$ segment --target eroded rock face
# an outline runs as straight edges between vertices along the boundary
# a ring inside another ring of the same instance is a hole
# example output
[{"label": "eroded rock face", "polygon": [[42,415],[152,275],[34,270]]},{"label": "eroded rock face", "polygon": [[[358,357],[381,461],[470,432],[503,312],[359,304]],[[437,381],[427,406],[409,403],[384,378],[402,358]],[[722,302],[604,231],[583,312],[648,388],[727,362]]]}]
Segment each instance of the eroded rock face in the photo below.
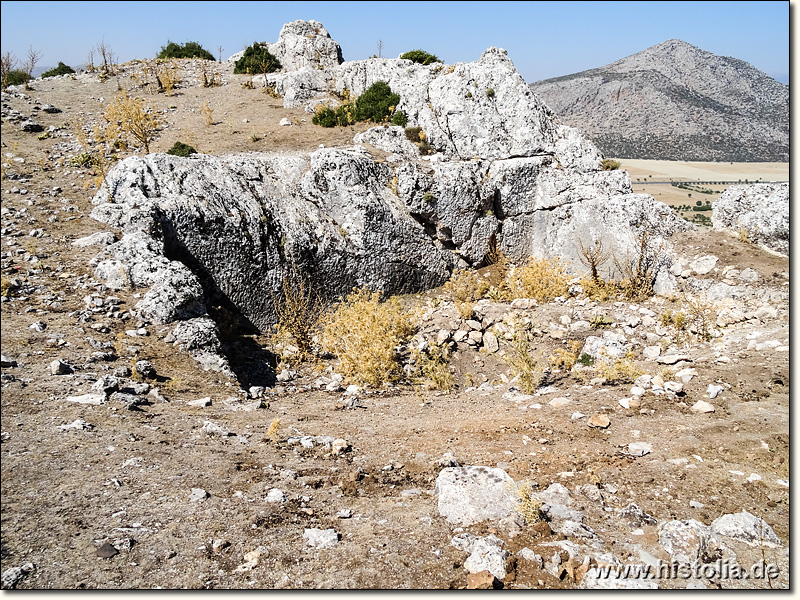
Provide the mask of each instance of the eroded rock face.
[{"label": "eroded rock face", "polygon": [[[203,317],[208,306],[224,303],[262,330],[275,321],[273,300],[289,270],[303,271],[321,293],[335,299],[359,285],[393,294],[414,292],[443,284],[456,267],[483,267],[488,253],[497,247],[517,262],[531,256],[566,258],[577,272],[581,269],[580,243],[589,248],[599,239],[622,262],[636,253],[639,234],[646,227],[658,240],[691,227],[653,197],[633,193],[626,171],[602,172],[600,152],[574,129],[560,125],[522,79],[504,50],[490,47],[475,63],[423,66],[403,59],[375,59],[340,64],[332,59],[267,76],[292,103],[333,89],[359,95],[377,80],[385,80],[402,99],[398,108],[408,114],[409,124],[421,126],[436,154],[422,157],[400,127],[379,126],[356,136],[354,147],[323,149],[307,154],[244,154],[219,157],[196,154],[188,158],[157,154],[126,159],[110,170],[91,216],[123,231],[122,239],[106,247],[94,261],[95,275],[110,287],[150,288],[136,307],[141,319],[159,324]],[[296,22],[285,27],[280,36],[286,52],[295,47],[292,36],[304,36],[312,48],[317,38],[332,41],[318,22]],[[659,279],[667,290],[671,276],[664,268]],[[371,149],[388,153],[388,161],[373,155]],[[669,245],[664,243],[665,267],[669,267]],[[291,56],[308,55],[296,49]]]},{"label": "eroded rock face", "polygon": [[[95,275],[114,289],[128,283],[135,287],[155,286],[147,293],[166,300],[160,304],[138,306],[144,318],[160,323],[200,316],[205,310],[193,303],[202,292],[198,283],[201,279],[207,294],[229,301],[257,327],[264,328],[274,321],[273,297],[291,266],[310,275],[316,288],[333,297],[360,285],[393,292],[410,292],[444,283],[452,268],[453,255],[436,244],[400,204],[399,199],[387,188],[390,172],[359,149],[323,149],[306,156],[237,155],[219,158],[207,155],[189,159],[160,154],[129,158],[109,174],[108,184],[116,192],[111,202],[106,189],[98,195],[92,217],[126,231],[126,235],[96,258]],[[177,308],[169,312],[164,287],[186,290]]]},{"label": "eroded rock face", "polygon": [[[282,28],[276,43],[263,43],[267,50],[277,58],[281,64],[283,72],[297,71],[307,67],[318,70],[334,67],[343,62],[341,47],[337,42],[333,40],[328,32],[320,22],[313,20],[298,20],[285,24]],[[234,62],[241,58],[243,51],[231,56],[227,61]]]},{"label": "eroded rock face", "polygon": [[729,230],[745,235],[748,240],[784,255],[789,256],[789,183],[738,185],[730,186],[713,205],[712,223],[715,230]]}]

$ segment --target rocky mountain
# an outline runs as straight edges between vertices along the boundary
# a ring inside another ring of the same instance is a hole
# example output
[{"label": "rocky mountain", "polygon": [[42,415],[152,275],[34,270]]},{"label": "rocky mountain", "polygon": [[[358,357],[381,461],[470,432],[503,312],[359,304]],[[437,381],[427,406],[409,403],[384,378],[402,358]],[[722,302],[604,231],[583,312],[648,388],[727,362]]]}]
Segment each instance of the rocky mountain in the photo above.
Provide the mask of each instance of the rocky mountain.
[{"label": "rocky mountain", "polygon": [[603,67],[532,83],[531,87],[564,122],[580,129],[607,155],[622,158],[752,162],[789,160],[789,87],[776,81],[743,60],[715,55],[680,40],[672,39]]}]

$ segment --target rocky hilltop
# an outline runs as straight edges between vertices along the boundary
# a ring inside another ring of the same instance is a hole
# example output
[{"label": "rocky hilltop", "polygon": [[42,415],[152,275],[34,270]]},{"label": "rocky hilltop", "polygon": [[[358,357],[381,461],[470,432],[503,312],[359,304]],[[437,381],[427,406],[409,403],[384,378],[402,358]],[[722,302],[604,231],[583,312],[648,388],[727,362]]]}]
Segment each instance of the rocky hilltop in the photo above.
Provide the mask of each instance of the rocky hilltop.
[{"label": "rocky hilltop", "polygon": [[776,81],[747,63],[734,58],[718,56],[680,40],[672,39],[600,68],[532,83],[531,87],[564,122],[581,130],[607,155],[622,158],[673,160],[754,162],[765,161],[789,161],[789,87]]},{"label": "rocky hilltop", "polygon": [[[400,59],[339,62],[337,46],[318,23],[288,23],[277,45],[285,71],[260,78],[234,74],[232,62],[140,60],[114,67],[113,77],[97,71],[36,80],[2,91],[0,358],[2,398],[2,589],[510,588],[514,589],[790,588],[789,258],[759,246],[788,247],[788,186],[735,186],[714,204],[714,230],[691,227],[647,194],[633,194],[625,171],[602,171],[602,153],[574,129],[558,123],[499,48],[488,49],[477,62],[423,67]],[[333,298],[357,285],[401,293],[382,302],[333,303],[313,329],[309,359],[273,328],[273,297],[295,268]],[[367,122],[328,128],[313,124],[315,106],[348,101],[380,77],[396,90],[411,125],[426,133],[432,153],[401,127]],[[163,121],[149,147],[91,141],[118,93],[137,99]],[[581,242],[593,250],[603,279],[626,258],[642,259],[642,239],[654,250],[659,294],[628,295],[623,287],[578,276]],[[526,261],[529,255],[572,259],[571,273],[558,273],[551,261]],[[177,77],[173,89],[158,88],[152,69],[170,69]],[[166,153],[178,141],[199,151],[185,158]],[[365,378],[389,361],[392,376]],[[350,348],[326,345],[326,337],[356,344]],[[401,333],[387,332],[387,320],[400,321]]]},{"label": "rocky hilltop", "polygon": [[[516,261],[532,256],[568,258],[580,270],[580,243],[589,246],[599,239],[619,257],[635,254],[638,234],[646,228],[663,239],[690,226],[651,196],[634,194],[626,171],[602,171],[600,151],[574,129],[560,124],[526,84],[503,49],[490,48],[474,63],[420,65],[404,59],[378,59],[330,64],[329,55],[317,54],[317,63],[308,64],[291,57],[313,55],[320,37],[295,35],[302,25],[285,26],[276,47],[293,50],[282,73],[254,77],[254,81],[274,86],[288,107],[304,103],[311,113],[320,102],[337,103],[331,92],[357,96],[376,81],[386,81],[401,98],[398,108],[408,116],[408,125],[423,128],[434,155],[422,157],[400,127],[380,126],[358,134],[350,147],[322,148],[308,154],[268,153],[180,158],[161,154],[127,158],[111,170],[95,200],[94,218],[125,231],[125,235],[96,259],[95,275],[115,290],[130,283],[150,289],[139,304],[141,318],[160,323],[195,317],[220,296],[261,330],[274,323],[273,295],[290,268],[299,268],[333,299],[360,285],[390,293],[407,293],[442,285],[456,268],[485,266],[489,252],[499,250]],[[670,290],[669,260],[657,275],[659,290]]]}]

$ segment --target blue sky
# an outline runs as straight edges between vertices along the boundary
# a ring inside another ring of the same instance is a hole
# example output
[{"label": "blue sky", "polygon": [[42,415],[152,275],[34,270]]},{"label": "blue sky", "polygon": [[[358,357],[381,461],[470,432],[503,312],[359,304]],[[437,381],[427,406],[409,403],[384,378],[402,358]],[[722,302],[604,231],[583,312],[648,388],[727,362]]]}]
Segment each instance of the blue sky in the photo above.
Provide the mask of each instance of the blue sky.
[{"label": "blue sky", "polygon": [[675,37],[713,53],[743,60],[786,84],[789,80],[790,30],[789,1],[689,2],[468,2],[200,2],[93,2],[1,1],[0,47],[23,61],[30,47],[43,54],[38,66],[55,66],[59,60],[73,66],[84,64],[91,48],[104,40],[121,62],[154,56],[168,40],[176,42],[196,41],[216,56],[221,45],[224,59],[255,41],[276,42],[282,24],[297,19],[318,19],[341,45],[345,60],[361,60],[377,53],[378,40],[382,40],[384,57],[396,57],[407,50],[423,48],[449,63],[474,61],[490,46],[504,47],[522,75],[529,82],[599,67]]}]

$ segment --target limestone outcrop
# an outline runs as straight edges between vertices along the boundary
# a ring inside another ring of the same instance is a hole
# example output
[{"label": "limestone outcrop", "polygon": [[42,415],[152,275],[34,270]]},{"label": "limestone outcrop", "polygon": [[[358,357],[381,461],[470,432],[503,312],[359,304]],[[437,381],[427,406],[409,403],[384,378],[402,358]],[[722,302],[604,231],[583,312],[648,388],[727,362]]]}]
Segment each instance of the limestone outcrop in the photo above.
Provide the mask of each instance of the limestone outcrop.
[{"label": "limestone outcrop", "polygon": [[784,255],[789,256],[789,183],[759,183],[747,185],[734,185],[729,187],[713,205],[712,223],[715,230],[730,230],[740,234],[752,243],[756,243]]},{"label": "limestone outcrop", "polygon": [[[328,32],[320,22],[312,20],[308,21],[298,20],[285,24],[282,28],[276,43],[263,43],[267,50],[277,58],[281,64],[283,72],[296,71],[306,68],[317,69],[327,69],[337,66],[343,62],[341,47],[337,42],[333,40]],[[227,61],[235,62],[243,55],[243,51],[231,56]]]},{"label": "limestone outcrop", "polygon": [[[410,124],[422,127],[435,154],[421,157],[401,127],[378,126],[356,136],[352,147],[320,149],[309,154],[251,153],[218,157],[196,154],[188,158],[159,154],[128,158],[112,168],[95,200],[94,218],[124,231],[123,238],[107,247],[95,261],[95,275],[109,286],[151,287],[136,307],[141,318],[158,324],[201,317],[210,302],[227,304],[261,330],[275,321],[273,299],[290,270],[301,270],[322,293],[333,299],[360,285],[390,293],[411,293],[443,284],[455,268],[486,265],[487,256],[497,248],[516,261],[532,256],[564,258],[580,271],[580,246],[600,241],[620,259],[636,254],[638,237],[645,228],[661,239],[691,226],[648,195],[634,194],[626,171],[601,171],[602,156],[595,146],[575,130],[557,123],[552,114],[528,87],[503,49],[490,48],[474,63],[423,66],[403,59],[373,59],[320,68],[307,67],[268,76],[289,99],[335,90],[358,95],[377,80],[386,81],[401,98],[398,108],[406,113]],[[672,276],[663,268],[659,281],[668,285]],[[306,30],[296,23],[284,28],[284,32]],[[669,248],[666,244],[664,267],[669,267]]]}]

